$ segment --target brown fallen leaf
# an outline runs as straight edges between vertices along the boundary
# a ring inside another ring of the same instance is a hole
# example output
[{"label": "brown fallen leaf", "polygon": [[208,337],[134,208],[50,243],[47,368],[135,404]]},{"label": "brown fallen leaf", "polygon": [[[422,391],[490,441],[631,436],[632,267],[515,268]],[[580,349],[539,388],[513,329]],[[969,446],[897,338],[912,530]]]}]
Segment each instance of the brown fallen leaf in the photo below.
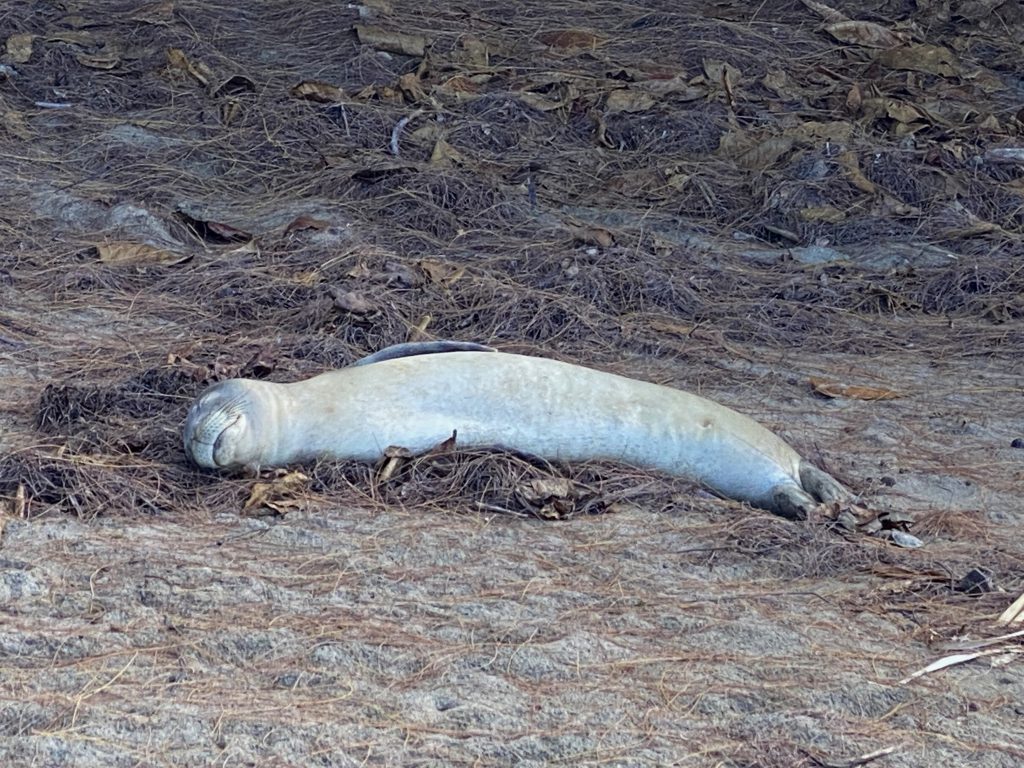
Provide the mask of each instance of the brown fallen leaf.
[{"label": "brown fallen leaf", "polygon": [[293,97],[321,103],[338,103],[344,100],[345,94],[341,88],[321,81],[303,81],[293,87],[290,92]]},{"label": "brown fallen leaf", "polygon": [[822,3],[816,2],[816,0],[802,0],[803,4],[809,9],[820,15],[823,21],[831,23],[840,23],[845,21],[849,21],[849,18],[840,12]]},{"label": "brown fallen leaf", "polygon": [[385,284],[389,286],[394,285],[404,288],[417,288],[423,285],[425,281],[423,273],[411,266],[398,261],[389,261],[385,263],[384,272]]},{"label": "brown fallen leaf", "polygon": [[6,41],[5,48],[7,60],[13,64],[23,64],[29,61],[31,57],[33,48],[33,42],[37,35],[29,33],[18,33],[9,36]]},{"label": "brown fallen leaf", "polygon": [[906,41],[904,36],[874,22],[849,20],[828,24],[824,27],[825,31],[838,41],[844,43],[876,48],[890,48],[901,45]]},{"label": "brown fallen leaf", "polygon": [[309,482],[309,477],[297,470],[280,475],[269,482],[258,482],[254,483],[249,496],[243,506],[243,511],[257,516],[269,514],[284,515],[289,511],[300,506],[302,502],[294,496]]},{"label": "brown fallen leaf", "polygon": [[604,38],[591,31],[578,29],[565,29],[541,33],[537,37],[538,41],[548,46],[566,51],[587,50],[593,49],[600,45],[604,42]]},{"label": "brown fallen leaf", "polygon": [[163,1],[141,6],[133,10],[128,18],[132,21],[148,24],[161,26],[165,26],[173,22],[174,7],[174,3],[170,0]]},{"label": "brown fallen leaf", "polygon": [[452,165],[461,165],[465,163],[465,156],[441,137],[436,142],[432,151],[430,159],[430,163],[435,166],[446,167]]},{"label": "brown fallen leaf", "polygon": [[284,231],[285,235],[298,231],[310,230],[321,231],[327,229],[331,226],[331,222],[326,220],[318,219],[304,214],[297,217],[291,222],[287,226]]},{"label": "brown fallen leaf", "polygon": [[451,286],[465,275],[465,267],[445,261],[433,259],[423,259],[418,262],[418,266],[424,271],[429,279],[432,283],[444,286]]},{"label": "brown fallen leaf", "polygon": [[335,306],[342,310],[350,313],[354,315],[367,315],[371,313],[375,310],[374,304],[361,293],[354,291],[345,292],[334,286],[332,286],[328,289],[334,301]]},{"label": "brown fallen leaf", "polygon": [[848,150],[838,155],[837,162],[843,167],[846,172],[847,179],[858,189],[869,194],[875,194],[877,190],[876,186],[865,176],[860,168],[858,156],[853,152]]},{"label": "brown fallen leaf", "polygon": [[168,60],[171,68],[179,70],[191,76],[203,86],[208,87],[210,83],[214,78],[213,72],[208,66],[201,62],[193,62],[181,49],[171,48],[167,52]]},{"label": "brown fallen leaf", "polygon": [[953,52],[943,46],[927,45],[911,45],[902,47],[892,48],[880,52],[876,58],[877,62],[891,69],[917,71],[947,77],[958,75],[960,68],[959,62]]},{"label": "brown fallen leaf", "polygon": [[647,93],[627,88],[621,88],[610,92],[606,98],[605,111],[609,113],[621,112],[632,113],[646,111],[655,105],[656,101],[654,97]]},{"label": "brown fallen leaf", "polygon": [[114,50],[97,52],[93,54],[79,53],[75,55],[76,60],[85,67],[101,70],[111,70],[117,67],[121,62],[120,52]]},{"label": "brown fallen leaf", "polygon": [[771,167],[794,147],[794,139],[788,136],[778,136],[769,138],[740,154],[736,159],[738,165],[749,170],[765,170]]},{"label": "brown fallen leaf", "polygon": [[566,226],[569,233],[578,243],[590,245],[595,245],[604,248],[609,248],[615,244],[615,238],[611,231],[600,227],[592,226],[579,226],[570,224]]},{"label": "brown fallen leaf", "polygon": [[409,34],[387,30],[380,27],[370,25],[356,24],[354,28],[360,43],[383,51],[412,56],[421,57],[425,55],[426,38],[420,35]]},{"label": "brown fallen leaf", "polygon": [[182,263],[190,259],[191,255],[184,255],[143,243],[123,242],[111,242],[97,245],[96,250],[100,262],[112,266],[162,266]]},{"label": "brown fallen leaf", "polygon": [[561,519],[567,517],[574,511],[578,497],[575,485],[572,481],[566,478],[548,477],[550,478],[534,478],[517,486],[516,493],[522,503],[530,509],[535,515],[547,519]]},{"label": "brown fallen leaf", "polygon": [[427,99],[427,94],[418,75],[414,72],[410,72],[400,77],[398,81],[398,89],[404,96],[407,102],[412,103],[417,103]]},{"label": "brown fallen leaf", "polygon": [[846,214],[842,211],[832,206],[811,206],[799,210],[798,214],[801,220],[808,222],[819,222],[838,223],[846,220]]},{"label": "brown fallen leaf", "polygon": [[657,319],[652,319],[643,324],[649,329],[661,333],[666,333],[678,336],[684,338],[689,338],[692,333],[695,329],[695,326],[684,325],[669,321]]},{"label": "brown fallen leaf", "polygon": [[23,113],[16,110],[8,109],[2,100],[0,100],[0,128],[17,138],[24,140],[32,140],[33,134]]},{"label": "brown fallen leaf", "polygon": [[803,89],[794,81],[784,69],[774,68],[769,68],[767,72],[761,80],[762,85],[772,91],[781,98],[791,100],[799,100],[803,95]]},{"label": "brown fallen leaf", "polygon": [[900,123],[909,124],[924,120],[924,115],[917,107],[907,102],[898,99],[886,97],[864,98],[862,106],[863,113],[870,118],[889,117]]},{"label": "brown fallen leaf", "polygon": [[490,51],[488,45],[483,41],[478,38],[470,36],[464,36],[459,43],[460,47],[464,53],[462,57],[463,61],[472,68],[481,69],[487,69],[490,65]]},{"label": "brown fallen leaf", "polygon": [[258,349],[250,358],[247,362],[242,365],[238,372],[238,376],[244,378],[253,378],[260,379],[265,378],[276,369],[277,361],[277,353],[273,346],[267,345]]},{"label": "brown fallen leaf", "polygon": [[709,85],[723,88],[731,98],[735,88],[742,76],[742,71],[726,61],[708,59],[702,62],[705,78]]},{"label": "brown fallen leaf", "polygon": [[539,111],[545,112],[559,110],[567,105],[566,100],[554,100],[545,95],[543,95],[530,91],[523,91],[518,94],[519,99],[529,106]]},{"label": "brown fallen leaf", "polygon": [[890,389],[877,388],[843,384],[816,377],[810,377],[809,382],[816,393],[829,398],[845,398],[869,401],[889,400],[898,399],[905,395]]},{"label": "brown fallen leaf", "polygon": [[372,275],[372,271],[366,263],[361,261],[347,271],[345,276],[355,279],[361,279],[366,278]]}]

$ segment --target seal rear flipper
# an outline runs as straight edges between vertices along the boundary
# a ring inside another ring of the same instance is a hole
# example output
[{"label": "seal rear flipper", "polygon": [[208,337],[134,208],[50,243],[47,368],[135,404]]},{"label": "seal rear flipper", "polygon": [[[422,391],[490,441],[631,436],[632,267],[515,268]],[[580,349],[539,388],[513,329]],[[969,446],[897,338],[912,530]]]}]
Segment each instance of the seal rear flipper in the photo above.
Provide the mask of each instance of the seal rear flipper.
[{"label": "seal rear flipper", "polygon": [[449,340],[437,340],[439,341],[401,343],[389,346],[355,362],[352,366],[363,366],[398,358],[429,354],[469,351],[478,352],[497,352],[495,348],[480,343]]},{"label": "seal rear flipper", "polygon": [[788,482],[775,486],[772,490],[771,504],[768,508],[771,512],[787,519],[797,521],[806,520],[813,509],[818,506],[818,501],[794,483]]},{"label": "seal rear flipper", "polygon": [[851,493],[837,480],[827,473],[804,460],[801,460],[799,470],[800,482],[804,490],[820,502],[828,504],[850,500]]}]

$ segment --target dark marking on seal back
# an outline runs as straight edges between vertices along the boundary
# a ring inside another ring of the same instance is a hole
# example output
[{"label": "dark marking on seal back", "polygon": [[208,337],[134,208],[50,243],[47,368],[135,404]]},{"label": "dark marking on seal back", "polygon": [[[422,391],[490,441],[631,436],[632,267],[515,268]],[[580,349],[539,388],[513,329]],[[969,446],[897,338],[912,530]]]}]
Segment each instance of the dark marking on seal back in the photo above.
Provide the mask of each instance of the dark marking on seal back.
[{"label": "dark marking on seal back", "polygon": [[355,362],[352,366],[363,366],[398,358],[430,354],[444,353],[464,351],[483,352],[496,352],[496,349],[479,343],[448,340],[437,340],[439,341],[402,343],[386,347]]}]

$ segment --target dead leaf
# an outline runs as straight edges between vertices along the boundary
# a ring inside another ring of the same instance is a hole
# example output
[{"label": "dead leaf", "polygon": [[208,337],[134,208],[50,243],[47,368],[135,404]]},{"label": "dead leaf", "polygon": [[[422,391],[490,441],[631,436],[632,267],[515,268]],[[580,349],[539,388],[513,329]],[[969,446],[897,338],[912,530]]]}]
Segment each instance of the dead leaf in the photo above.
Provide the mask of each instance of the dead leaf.
[{"label": "dead leaf", "polygon": [[737,164],[749,170],[764,170],[774,165],[780,158],[791,150],[795,143],[791,137],[785,136],[780,136],[767,139],[739,155],[736,159]]},{"label": "dead leaf", "polygon": [[431,141],[435,142],[443,137],[445,133],[445,126],[441,123],[432,121],[424,124],[410,133],[409,138],[417,142],[426,142]]},{"label": "dead leaf", "polygon": [[657,319],[650,319],[643,324],[649,329],[661,333],[666,333],[678,336],[682,338],[689,338],[692,333],[695,329],[695,326],[684,325],[673,322]]},{"label": "dead leaf", "polygon": [[170,48],[167,52],[168,61],[172,69],[177,69],[191,76],[203,86],[207,88],[214,77],[212,70],[207,66],[201,62],[192,62],[182,49]]},{"label": "dead leaf", "polygon": [[655,105],[656,101],[652,96],[647,93],[626,88],[610,91],[606,99],[605,106],[606,112],[610,113],[621,112],[632,113],[646,111]]},{"label": "dead leaf", "polygon": [[271,345],[266,345],[257,350],[246,363],[242,365],[238,372],[238,376],[244,378],[253,378],[260,379],[265,378],[276,369],[277,359],[277,355],[274,349]]},{"label": "dead leaf", "polygon": [[851,151],[846,151],[837,156],[837,162],[845,169],[847,178],[855,187],[869,194],[875,194],[877,190],[875,185],[862,172],[859,165],[859,160],[856,154]]},{"label": "dead leaf", "polygon": [[764,86],[775,93],[779,97],[789,100],[799,100],[803,95],[803,91],[789,76],[785,70],[777,68],[770,68],[762,79],[761,82]]},{"label": "dead leaf", "polygon": [[279,476],[268,482],[258,482],[254,483],[249,496],[243,506],[243,512],[252,512],[259,515],[262,508],[272,514],[285,515],[289,511],[300,506],[302,502],[294,497],[309,481],[309,477],[298,471],[293,471]]},{"label": "dead leaf", "polygon": [[33,135],[23,113],[17,110],[7,109],[5,104],[0,99],[0,126],[8,133],[22,140],[31,140]]},{"label": "dead leaf", "polygon": [[46,38],[47,42],[65,42],[73,45],[86,46],[96,46],[100,44],[95,34],[89,30],[58,30],[47,34]]},{"label": "dead leaf", "polygon": [[595,245],[604,248],[609,248],[615,244],[615,239],[612,232],[604,228],[593,226],[581,226],[570,224],[566,226],[569,233],[577,242],[589,245]]},{"label": "dead leaf", "polygon": [[552,111],[560,109],[566,105],[565,100],[557,101],[553,100],[543,95],[530,91],[523,91],[518,94],[520,100],[533,108],[543,112]]},{"label": "dead leaf", "polygon": [[99,261],[110,266],[162,266],[183,263],[192,257],[142,243],[122,242],[103,243],[96,246]]},{"label": "dead leaf", "polygon": [[920,110],[912,104],[898,99],[883,97],[874,97],[863,99],[863,111],[866,116],[875,118],[882,117],[888,117],[894,119],[899,123],[908,124],[923,120],[924,116]]},{"label": "dead leaf", "polygon": [[467,36],[460,39],[460,46],[464,52],[463,60],[471,67],[481,69],[487,69],[490,65],[489,56],[490,52],[486,43],[478,38],[470,36]]},{"label": "dead leaf", "polygon": [[320,81],[303,81],[292,88],[290,92],[293,97],[305,99],[316,102],[334,104],[343,101],[345,97],[344,91],[339,87]]},{"label": "dead leaf", "polygon": [[517,486],[516,493],[520,500],[536,515],[548,519],[559,519],[567,517],[574,511],[578,496],[574,483],[566,478],[549,477],[547,478],[534,478]]},{"label": "dead leaf", "polygon": [[703,60],[704,75],[708,84],[722,88],[727,92],[732,102],[734,89],[742,77],[742,71],[726,61],[710,60]]},{"label": "dead leaf", "polygon": [[356,24],[354,28],[360,43],[383,51],[405,55],[420,57],[425,55],[426,38],[420,35],[415,35],[386,30],[380,27],[370,25]]},{"label": "dead leaf", "polygon": [[843,211],[831,206],[806,207],[799,211],[799,215],[802,220],[808,222],[817,222],[838,223],[846,220],[846,215]]},{"label": "dead leaf", "polygon": [[462,154],[443,139],[438,139],[435,144],[430,159],[430,163],[435,166],[446,167],[452,165],[461,165],[465,163],[465,158]]},{"label": "dead leaf", "polygon": [[904,395],[893,390],[887,389],[843,384],[816,377],[810,377],[809,382],[816,393],[829,398],[845,398],[869,401],[891,400],[900,398]]},{"label": "dead leaf", "polygon": [[129,20],[147,24],[165,26],[173,21],[174,7],[174,3],[169,0],[165,2],[159,2],[142,6],[132,11]]},{"label": "dead leaf", "polygon": [[115,50],[94,53],[93,54],[79,53],[75,55],[76,60],[82,65],[89,68],[101,70],[110,70],[116,68],[121,62],[120,52]]},{"label": "dead leaf", "polygon": [[537,36],[538,41],[545,45],[566,51],[593,49],[605,42],[603,38],[591,31],[576,29],[564,29],[542,33]]},{"label": "dead leaf", "polygon": [[385,265],[385,272],[384,274],[386,285],[395,285],[405,288],[414,288],[422,286],[425,281],[423,273],[401,262],[395,261],[388,261]]},{"label": "dead leaf", "polygon": [[838,42],[876,48],[890,48],[901,45],[905,42],[904,36],[874,22],[850,20],[828,24],[823,28]]},{"label": "dead leaf", "polygon": [[7,60],[13,64],[23,64],[29,61],[31,57],[33,48],[33,42],[37,35],[29,33],[18,33],[8,36],[5,47]]},{"label": "dead leaf", "polygon": [[817,2],[814,0],[802,0],[803,4],[809,9],[820,15],[823,21],[831,23],[841,23],[849,20],[849,18],[840,12],[822,3]]},{"label": "dead leaf", "polygon": [[343,292],[340,288],[332,286],[328,289],[334,301],[335,306],[342,310],[358,316],[367,315],[375,311],[376,307],[364,294],[354,291]]},{"label": "dead leaf", "polygon": [[332,225],[330,221],[315,218],[304,214],[297,217],[285,228],[284,233],[287,234],[298,231],[311,230],[321,231],[327,229]]},{"label": "dead leaf", "polygon": [[432,283],[444,286],[451,286],[465,275],[465,267],[445,261],[433,259],[423,259],[418,262],[418,266],[424,271],[429,279]]},{"label": "dead leaf", "polygon": [[860,85],[855,83],[851,87],[847,94],[845,105],[847,109],[850,113],[855,115],[859,113],[861,109],[863,101],[863,93]]},{"label": "dead leaf", "polygon": [[835,143],[845,144],[849,142],[854,132],[854,127],[852,123],[842,120],[833,121],[804,121],[793,127],[786,130],[785,135],[794,137],[798,140],[817,144],[822,140]]},{"label": "dead leaf", "polygon": [[893,48],[880,52],[876,59],[879,63],[892,69],[916,71],[947,77],[951,77],[958,74],[960,67],[957,58],[949,49],[942,46],[928,45],[911,45],[903,47]]},{"label": "dead leaf", "polygon": [[372,272],[368,265],[364,262],[360,262],[346,272],[346,277],[357,279],[363,279],[369,277],[372,273]]}]

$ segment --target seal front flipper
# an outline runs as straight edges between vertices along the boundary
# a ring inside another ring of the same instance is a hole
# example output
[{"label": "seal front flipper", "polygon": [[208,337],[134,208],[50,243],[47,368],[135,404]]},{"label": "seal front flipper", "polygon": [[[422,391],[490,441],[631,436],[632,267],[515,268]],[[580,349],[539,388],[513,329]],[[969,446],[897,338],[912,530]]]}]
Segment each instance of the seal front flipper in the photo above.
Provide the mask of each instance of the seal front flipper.
[{"label": "seal front flipper", "polygon": [[496,352],[496,349],[479,343],[449,340],[440,340],[425,342],[410,342],[391,345],[355,362],[352,366],[363,366],[398,358],[422,355],[464,351],[483,352]]}]

